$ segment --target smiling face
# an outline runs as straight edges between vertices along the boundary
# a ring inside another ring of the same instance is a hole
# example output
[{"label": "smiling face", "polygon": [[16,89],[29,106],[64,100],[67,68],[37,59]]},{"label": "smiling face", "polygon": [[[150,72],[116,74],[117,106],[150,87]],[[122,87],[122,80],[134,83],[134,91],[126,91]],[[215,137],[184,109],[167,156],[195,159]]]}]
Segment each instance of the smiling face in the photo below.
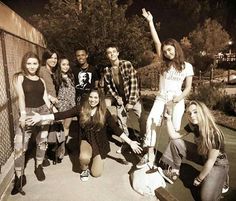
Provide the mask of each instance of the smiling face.
[{"label": "smiling face", "polygon": [[118,60],[119,53],[116,47],[110,47],[108,48],[107,48],[106,52],[108,59],[112,62],[116,62],[114,61]]},{"label": "smiling face", "polygon": [[76,58],[78,62],[80,65],[84,65],[88,63],[87,62],[88,55],[85,50],[77,50],[76,53]]},{"label": "smiling face", "polygon": [[172,60],[175,58],[175,47],[171,45],[164,45],[163,48],[163,54],[167,59]]},{"label": "smiling face", "polygon": [[197,106],[195,104],[191,104],[188,108],[187,111],[187,115],[188,119],[191,123],[195,125],[199,124],[199,117],[197,109]]},{"label": "smiling face", "polygon": [[30,76],[31,75],[35,75],[39,67],[39,62],[37,58],[29,58],[26,62],[26,68]]},{"label": "smiling face", "polygon": [[60,63],[61,72],[65,74],[68,72],[69,68],[70,68],[68,59],[62,59]]},{"label": "smiling face", "polygon": [[88,103],[89,101],[89,105],[93,108],[96,107],[99,103],[99,95],[96,91],[92,91],[89,96]]},{"label": "smiling face", "polygon": [[50,68],[54,68],[56,65],[58,60],[57,55],[56,53],[53,53],[51,57],[46,60],[46,65],[50,67]]}]

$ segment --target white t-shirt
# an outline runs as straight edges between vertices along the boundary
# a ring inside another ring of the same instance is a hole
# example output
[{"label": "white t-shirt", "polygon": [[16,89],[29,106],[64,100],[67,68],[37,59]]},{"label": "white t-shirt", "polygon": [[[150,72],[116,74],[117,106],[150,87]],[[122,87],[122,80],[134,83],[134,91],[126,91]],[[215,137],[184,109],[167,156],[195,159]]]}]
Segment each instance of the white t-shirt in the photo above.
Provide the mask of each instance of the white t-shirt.
[{"label": "white t-shirt", "polygon": [[186,77],[194,75],[193,68],[191,64],[187,62],[185,62],[185,68],[180,72],[176,70],[173,66],[167,71],[169,72],[164,72],[164,73],[160,75],[159,89],[160,93],[173,92],[177,93],[181,93],[182,84]]}]

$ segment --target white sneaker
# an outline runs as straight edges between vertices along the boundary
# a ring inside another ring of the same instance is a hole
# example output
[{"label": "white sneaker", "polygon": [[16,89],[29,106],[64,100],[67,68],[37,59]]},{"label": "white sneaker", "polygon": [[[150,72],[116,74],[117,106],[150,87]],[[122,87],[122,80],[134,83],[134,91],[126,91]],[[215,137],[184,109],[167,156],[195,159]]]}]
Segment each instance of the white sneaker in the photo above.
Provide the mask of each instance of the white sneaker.
[{"label": "white sneaker", "polygon": [[90,173],[89,169],[87,169],[83,171],[82,172],[80,175],[80,177],[81,181],[85,181],[83,182],[88,181]]},{"label": "white sneaker", "polygon": [[228,185],[224,185],[222,189],[222,194],[227,193],[229,189],[229,186]]}]

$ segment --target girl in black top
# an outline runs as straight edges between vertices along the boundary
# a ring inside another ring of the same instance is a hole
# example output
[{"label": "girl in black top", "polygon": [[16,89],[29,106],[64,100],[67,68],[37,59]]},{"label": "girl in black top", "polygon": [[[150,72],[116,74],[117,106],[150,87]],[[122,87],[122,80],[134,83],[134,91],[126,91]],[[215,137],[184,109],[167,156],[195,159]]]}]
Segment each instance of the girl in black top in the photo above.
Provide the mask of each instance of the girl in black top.
[{"label": "girl in black top", "polygon": [[108,152],[110,151],[109,142],[107,137],[106,128],[108,126],[112,128],[115,134],[130,145],[134,152],[138,153],[142,152],[138,142],[130,140],[123,132],[118,126],[109,111],[106,107],[104,98],[102,92],[96,90],[92,90],[89,94],[88,100],[83,102],[82,106],[77,106],[68,111],[55,113],[50,115],[42,115],[36,114],[32,117],[27,120],[28,124],[32,125],[40,121],[49,120],[58,120],[75,116],[77,116],[80,129],[80,161],[82,172],[80,176],[82,181],[87,181],[90,173],[90,170],[87,168],[92,158],[91,173],[95,178],[101,176],[103,169],[104,161]]},{"label": "girl in black top", "polygon": [[32,135],[36,133],[36,143],[37,147],[36,152],[36,163],[35,172],[36,176],[39,181],[43,181],[45,177],[42,166],[42,162],[47,148],[48,125],[41,126],[37,125],[31,126],[26,126],[25,123],[26,115],[32,115],[32,112],[37,112],[43,114],[48,114],[49,112],[50,105],[44,83],[43,79],[39,78],[38,74],[39,66],[39,59],[37,55],[32,52],[27,52],[24,56],[22,60],[21,69],[21,73],[16,73],[13,77],[13,84],[17,94],[20,113],[20,125],[17,130],[14,140],[14,151],[15,173],[15,182],[14,187],[11,194],[16,194],[21,191],[21,179],[22,181],[22,185],[26,185],[26,178],[24,174],[24,153],[28,147],[28,142]]}]

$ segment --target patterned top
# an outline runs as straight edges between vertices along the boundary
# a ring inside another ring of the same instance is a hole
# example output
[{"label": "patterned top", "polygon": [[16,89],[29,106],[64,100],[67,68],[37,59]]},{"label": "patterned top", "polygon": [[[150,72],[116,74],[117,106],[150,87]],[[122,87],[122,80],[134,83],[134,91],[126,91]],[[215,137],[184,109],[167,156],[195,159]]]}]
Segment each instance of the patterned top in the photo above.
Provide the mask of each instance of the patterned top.
[{"label": "patterned top", "polygon": [[66,85],[62,82],[61,86],[59,88],[58,93],[58,97],[57,97],[59,101],[57,105],[58,110],[61,111],[65,111],[70,109],[74,107],[75,105],[75,88],[73,83],[70,78],[66,77],[62,79],[65,79],[66,81],[68,86],[64,86]]},{"label": "patterned top", "polygon": [[[140,93],[138,85],[137,72],[132,65],[131,62],[124,60],[120,60],[119,63],[119,67],[118,65],[120,72],[122,80],[123,78],[124,92],[127,103],[134,105],[136,104],[140,97]],[[116,97],[121,95],[119,94],[113,78],[112,76],[111,67],[108,67],[104,68],[104,79],[108,89],[111,94],[115,99]]]}]

